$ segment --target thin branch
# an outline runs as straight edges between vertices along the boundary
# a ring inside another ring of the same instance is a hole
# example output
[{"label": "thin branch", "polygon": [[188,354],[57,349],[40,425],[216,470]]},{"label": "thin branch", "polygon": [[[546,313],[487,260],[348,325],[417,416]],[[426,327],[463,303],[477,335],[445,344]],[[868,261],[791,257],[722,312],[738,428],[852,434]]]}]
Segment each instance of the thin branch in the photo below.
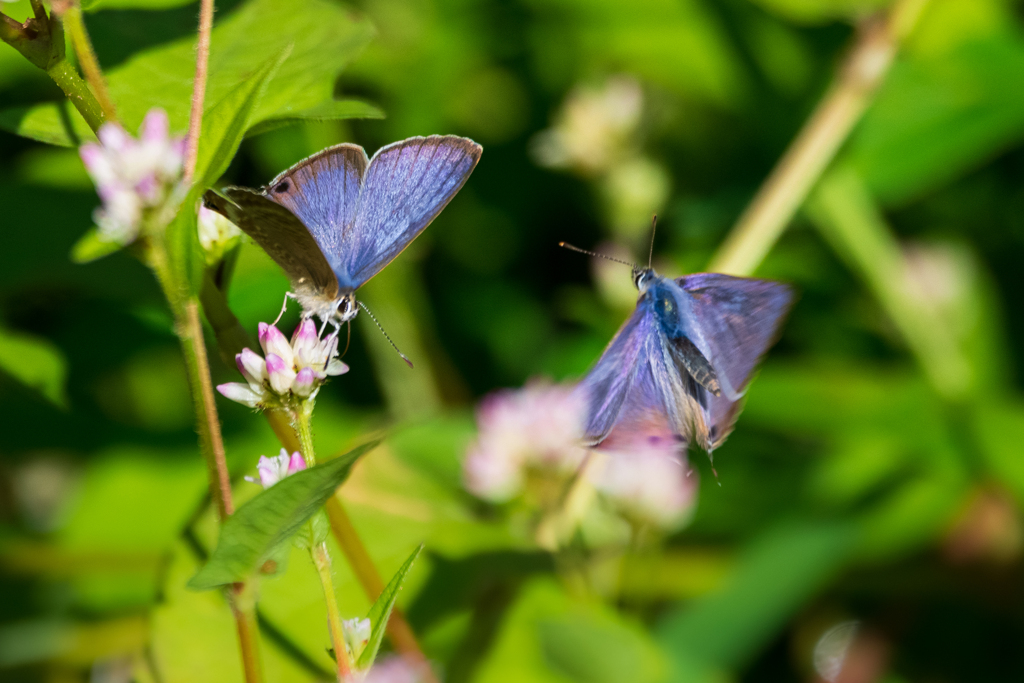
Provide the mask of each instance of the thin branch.
[{"label": "thin branch", "polygon": [[79,4],[76,2],[68,8],[63,17],[84,76],[90,85],[107,120],[116,122],[117,118],[116,111],[112,101],[96,55],[87,31]]},{"label": "thin branch", "polygon": [[201,130],[205,93],[207,78],[214,8],[214,0],[201,0],[196,65],[188,131],[186,143],[185,168],[185,178],[191,179],[197,162],[199,138]]},{"label": "thin branch", "polygon": [[708,270],[747,276],[754,271],[773,246],[867,108],[888,72],[901,40],[911,31],[928,0],[900,0],[885,19],[873,18],[860,25],[854,46],[845,60],[834,82],[805,125],[740,218],[712,261]]}]

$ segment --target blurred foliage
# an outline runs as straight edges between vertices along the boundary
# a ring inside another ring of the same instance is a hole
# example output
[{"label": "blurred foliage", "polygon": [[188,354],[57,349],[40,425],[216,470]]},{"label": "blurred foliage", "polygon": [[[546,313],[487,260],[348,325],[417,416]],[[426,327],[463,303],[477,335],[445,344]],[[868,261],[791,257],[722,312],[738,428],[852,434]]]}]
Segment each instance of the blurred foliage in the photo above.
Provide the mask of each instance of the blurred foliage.
[{"label": "blurred foliage", "polygon": [[[556,246],[562,239],[588,248],[612,237],[639,255],[645,248],[647,221],[625,232],[609,213],[608,192],[643,191],[652,174],[570,173],[538,164],[536,136],[557,126],[574,94],[626,76],[642,90],[642,111],[619,159],[640,160],[664,182],[655,264],[669,274],[701,270],[833,79],[856,22],[887,4],[882,0],[556,0],[363,0],[345,5],[332,1],[230,0],[218,4],[207,102],[214,108],[277,54],[291,50],[273,76],[223,181],[257,187],[305,155],[344,140],[375,147],[413,134],[460,133],[481,141],[486,151],[470,182],[417,242],[365,288],[365,299],[417,369],[409,371],[365,316],[359,316],[345,360],[353,369],[321,390],[313,428],[321,458],[347,451],[372,431],[387,431],[385,443],[358,463],[340,493],[383,576],[393,576],[419,542],[426,545],[397,600],[447,681],[812,681],[815,642],[834,624],[856,619],[886,644],[866,661],[884,681],[1021,680],[1024,471],[1024,278],[1024,17],[1016,0],[931,0],[874,102],[799,216],[756,274],[794,282],[802,297],[751,390],[736,431],[716,455],[717,482],[702,454],[691,455],[702,476],[695,520],[660,546],[556,557],[463,491],[460,460],[473,435],[472,406],[485,392],[539,375],[573,379],[585,371],[627,314],[613,279],[628,285],[626,268],[603,270]],[[90,225],[96,198],[76,154],[60,147],[91,135],[45,75],[4,44],[0,48],[0,127],[0,153],[0,415],[0,677],[5,681],[239,681],[241,676],[230,610],[220,594],[185,588],[217,543],[170,314],[148,272],[123,252],[79,265],[68,254]],[[119,110],[133,130],[151,105],[167,108],[175,132],[186,128],[197,5],[184,0],[94,0],[85,16]],[[282,573],[260,582],[260,621],[269,681],[327,680],[331,670],[321,593],[313,567],[300,552]],[[241,246],[228,301],[248,331],[275,316],[288,281],[258,247]],[[238,405],[219,403],[239,506],[260,488],[241,479],[279,446],[266,423]],[[335,584],[345,616],[365,615],[371,606],[332,540]],[[211,351],[216,382],[238,379]],[[24,0],[0,7],[21,22],[31,11]]]}]

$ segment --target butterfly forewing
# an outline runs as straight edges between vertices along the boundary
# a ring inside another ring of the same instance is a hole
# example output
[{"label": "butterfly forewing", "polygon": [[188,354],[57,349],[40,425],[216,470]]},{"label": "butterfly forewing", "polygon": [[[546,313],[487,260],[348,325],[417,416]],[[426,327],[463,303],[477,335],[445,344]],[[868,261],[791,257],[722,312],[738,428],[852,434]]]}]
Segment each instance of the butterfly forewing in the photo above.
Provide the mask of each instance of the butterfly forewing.
[{"label": "butterfly forewing", "polygon": [[332,269],[310,231],[291,211],[255,192],[244,188],[229,187],[224,190],[227,200],[211,191],[206,191],[203,202],[210,208],[225,216],[256,241],[285,272],[298,292],[310,294],[330,300],[338,295],[338,282]]},{"label": "butterfly forewing", "polygon": [[365,175],[353,224],[342,233],[340,251],[341,267],[336,271],[343,287],[357,288],[371,278],[400,253],[439,213],[466,181],[480,158],[483,149],[471,140],[454,136],[432,136],[425,138],[412,138],[381,148],[371,161]]},{"label": "butterfly forewing", "polygon": [[618,420],[650,334],[654,331],[655,321],[650,307],[641,304],[619,330],[597,362],[580,384],[587,403],[587,422],[585,428],[585,437],[588,443],[595,444],[601,442],[612,430]]},{"label": "butterfly forewing", "polygon": [[331,266],[336,270],[341,262],[341,235],[354,224],[362,183],[369,161],[362,147],[352,144],[344,143],[326,149],[300,162],[282,173],[266,187],[265,196],[288,209],[308,228]]}]

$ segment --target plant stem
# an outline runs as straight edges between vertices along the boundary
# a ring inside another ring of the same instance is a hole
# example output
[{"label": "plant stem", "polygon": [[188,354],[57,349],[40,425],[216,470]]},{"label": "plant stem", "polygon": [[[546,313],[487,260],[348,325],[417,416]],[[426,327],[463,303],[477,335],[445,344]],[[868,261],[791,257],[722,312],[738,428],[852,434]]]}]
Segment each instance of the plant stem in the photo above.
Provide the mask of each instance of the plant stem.
[{"label": "plant stem", "polygon": [[[385,584],[337,495],[327,500],[326,509],[333,533],[349,564],[368,597],[374,601],[384,592]],[[420,646],[412,629],[397,606],[393,610],[387,625],[387,633],[396,651],[405,657],[416,662],[426,664],[427,659]],[[426,683],[438,683],[429,666],[424,666],[422,676]]]},{"label": "plant stem", "polygon": [[95,132],[105,123],[106,117],[102,108],[90,89],[88,85],[66,59],[62,59],[46,69],[46,73],[63,92],[68,99],[81,115],[89,127]]},{"label": "plant stem", "polygon": [[[335,656],[339,681],[345,681],[352,671],[353,666],[345,645],[340,614],[335,594],[330,569],[331,563],[326,543],[317,543],[310,549],[311,557],[321,579],[328,615],[328,619]],[[308,468],[314,466],[316,461],[311,428],[311,418],[314,405],[312,400],[306,400],[298,410],[293,411],[293,426],[300,445],[302,455]]]},{"label": "plant stem", "polygon": [[199,138],[201,130],[210,48],[214,8],[214,0],[201,0],[196,65],[188,131],[186,143],[185,166],[185,178],[191,178],[194,172],[197,161]]},{"label": "plant stem", "polygon": [[300,450],[305,460],[307,467],[311,467],[316,464],[315,453],[312,436],[311,425],[311,417],[314,405],[313,399],[304,401],[302,407],[293,413],[293,422],[295,433],[298,438]]},{"label": "plant stem", "polygon": [[87,80],[106,119],[112,121],[117,121],[116,111],[111,99],[93,47],[87,32],[79,4],[75,2],[67,9],[63,17],[65,22],[80,65]]},{"label": "plant stem", "polygon": [[229,601],[236,621],[236,627],[238,632],[245,680],[248,683],[258,683],[264,680],[262,661],[259,646],[259,633],[258,618],[255,605],[256,602],[251,582],[235,583],[229,589],[230,597]]},{"label": "plant stem", "polygon": [[318,573],[322,586],[327,607],[329,628],[337,666],[337,673],[339,682],[347,681],[354,667],[345,644],[341,618],[334,589],[331,573],[331,562],[325,543],[318,543],[310,550],[312,559]]},{"label": "plant stem", "polygon": [[[186,364],[190,390],[193,400],[201,449],[207,467],[211,493],[221,521],[234,512],[231,485],[213,390],[199,310],[199,304],[195,297],[183,297],[169,265],[166,251],[162,244],[151,242],[148,246],[146,260],[156,275],[171,308]],[[230,605],[235,618],[246,683],[261,683],[263,679],[262,661],[259,646],[258,627],[253,590],[250,581],[232,584],[228,591]]]},{"label": "plant stem", "polygon": [[860,25],[854,46],[844,61],[837,77],[820,103],[738,221],[709,266],[710,271],[749,276],[754,271],[774,245],[809,192],[870,104],[874,94],[888,72],[900,42],[912,29],[928,0],[899,0],[885,20],[871,19]]}]

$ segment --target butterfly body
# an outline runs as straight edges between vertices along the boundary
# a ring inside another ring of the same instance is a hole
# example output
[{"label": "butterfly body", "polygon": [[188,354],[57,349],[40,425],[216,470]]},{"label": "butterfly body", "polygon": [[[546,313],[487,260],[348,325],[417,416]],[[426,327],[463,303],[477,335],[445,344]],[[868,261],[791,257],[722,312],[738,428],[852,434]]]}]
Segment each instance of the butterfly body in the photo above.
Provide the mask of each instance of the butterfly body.
[{"label": "butterfly body", "polygon": [[204,196],[205,205],[227,217],[257,242],[288,275],[294,296],[306,314],[338,325],[353,318],[358,310],[355,292],[407,247],[429,224],[465,183],[480,158],[483,149],[470,139],[453,136],[413,137],[381,148],[370,160],[361,146],[345,143],[328,148],[289,168],[260,190],[237,187],[224,188],[223,195],[208,191]]},{"label": "butterfly body", "polygon": [[682,444],[695,441],[710,452],[725,440],[739,411],[740,400],[756,363],[774,339],[793,298],[789,288],[779,283],[717,274],[699,274],[673,279],[658,275],[653,269],[634,268],[633,277],[639,292],[636,309],[580,384],[588,402],[586,437],[589,444],[616,447],[622,442],[634,442],[638,439],[673,438]]}]

